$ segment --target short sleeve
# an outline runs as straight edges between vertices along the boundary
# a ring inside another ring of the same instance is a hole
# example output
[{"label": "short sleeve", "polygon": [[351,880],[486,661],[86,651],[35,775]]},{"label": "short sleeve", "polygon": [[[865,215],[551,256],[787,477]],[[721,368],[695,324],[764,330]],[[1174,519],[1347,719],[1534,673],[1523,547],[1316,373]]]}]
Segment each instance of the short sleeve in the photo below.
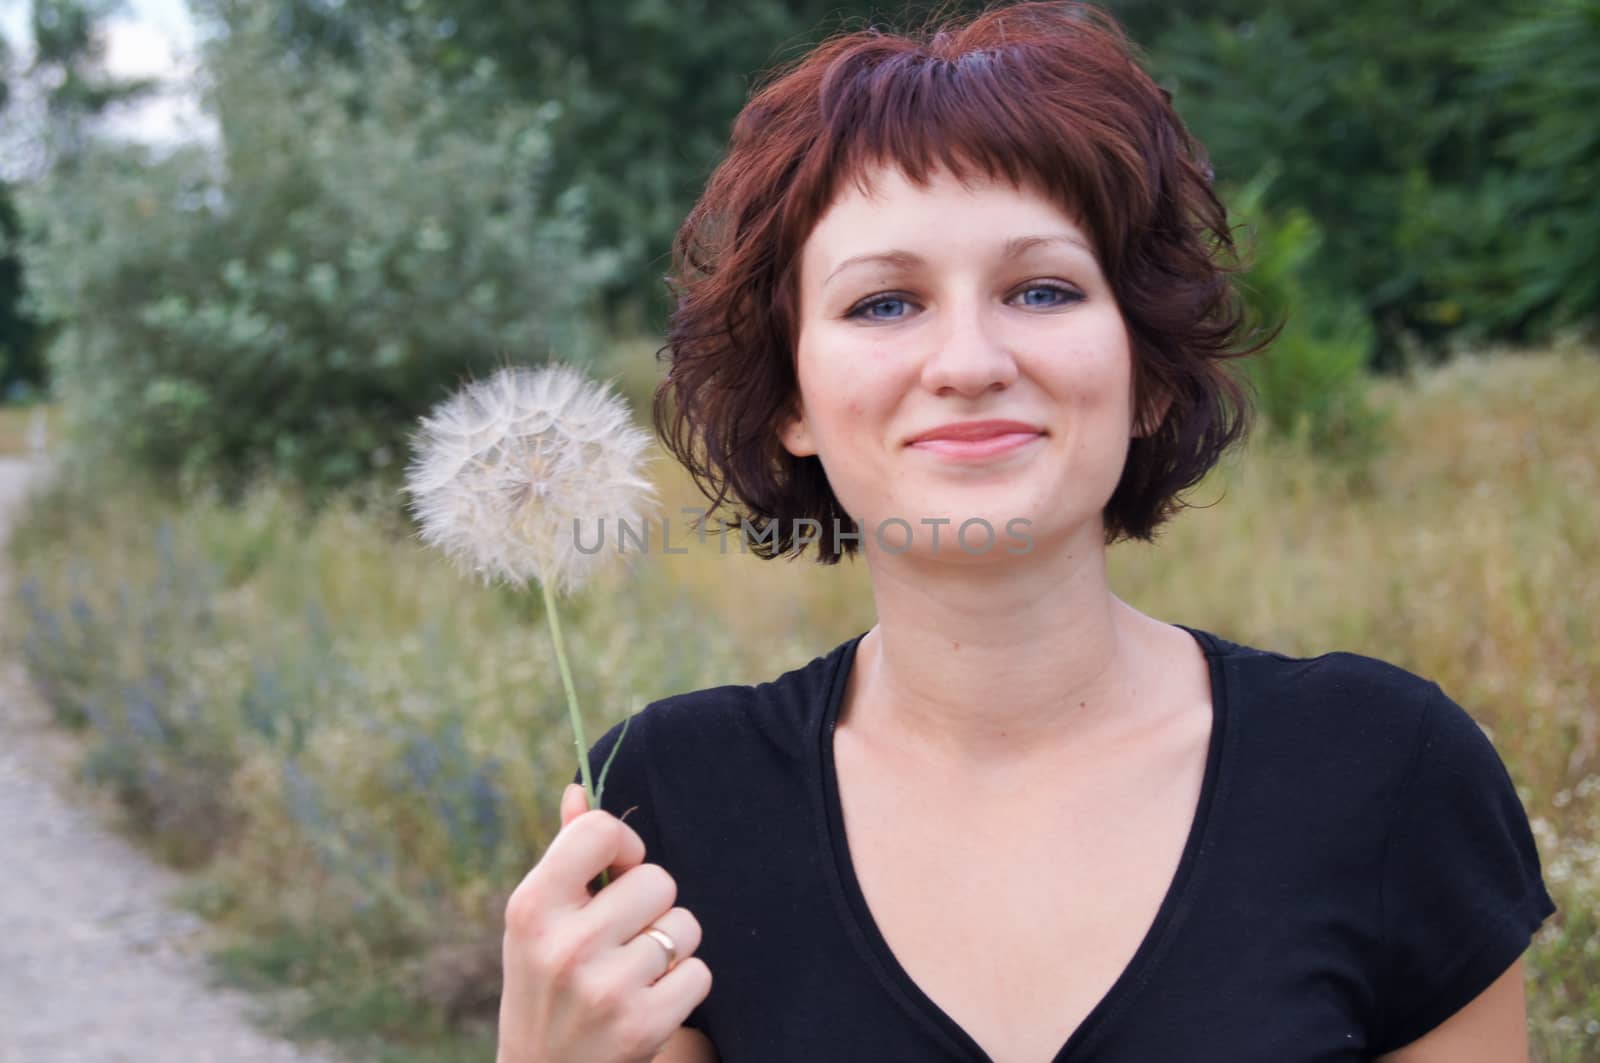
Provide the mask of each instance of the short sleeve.
[{"label": "short sleeve", "polygon": [[1544,885],[1539,856],[1527,816],[1503,761],[1474,718],[1431,683],[1409,772],[1400,783],[1384,850],[1381,895],[1383,963],[1378,986],[1380,1023],[1374,1046],[1378,1055],[1403,1046],[1431,1031],[1474,999],[1525,951],[1536,929],[1557,910]]}]

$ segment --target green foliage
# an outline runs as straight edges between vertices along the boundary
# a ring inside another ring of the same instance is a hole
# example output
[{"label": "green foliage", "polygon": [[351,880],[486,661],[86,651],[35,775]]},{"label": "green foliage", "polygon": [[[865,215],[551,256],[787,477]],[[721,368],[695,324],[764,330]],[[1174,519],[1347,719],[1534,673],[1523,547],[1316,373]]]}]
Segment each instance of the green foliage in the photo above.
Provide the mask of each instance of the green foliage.
[{"label": "green foliage", "polygon": [[1324,249],[1310,268],[1322,289],[1354,295],[1377,330],[1376,362],[1382,367],[1400,363],[1411,339],[1439,348],[1448,341],[1483,338],[1518,341],[1543,338],[1562,323],[1593,320],[1600,304],[1592,191],[1599,152],[1592,120],[1597,36],[1594,0],[1508,7],[1447,0],[1400,6],[1381,0],[1305,0],[1281,7],[1238,1],[1158,18],[1145,4],[1131,5],[1153,33],[1152,64],[1173,91],[1178,109],[1212,154],[1219,176],[1237,181],[1273,165],[1279,173],[1266,197],[1268,208],[1307,210],[1324,233]]},{"label": "green foliage", "polygon": [[13,246],[20,233],[20,220],[14,204],[12,186],[0,180],[0,399],[35,391],[44,381],[41,333],[40,324],[25,310],[23,277],[20,259]]},{"label": "green foliage", "polygon": [[122,454],[149,471],[191,479],[214,475],[232,487],[263,471],[289,474],[314,488],[337,487],[398,463],[415,419],[466,375],[554,351],[580,361],[593,353],[581,321],[586,299],[611,270],[611,257],[586,251],[582,189],[565,189],[548,209],[537,203],[547,168],[554,107],[485,107],[482,85],[468,79],[447,90],[397,51],[374,39],[357,67],[290,66],[263,49],[260,30],[243,25],[214,46],[212,100],[223,130],[220,159],[195,146],[158,160],[136,147],[102,147],[30,195],[28,269],[45,313],[70,322],[51,356],[79,456]]},{"label": "green foliage", "polygon": [[1446,181],[1418,169],[1409,174],[1400,198],[1402,221],[1395,232],[1398,258],[1411,264],[1431,300],[1420,305],[1422,316],[1463,340],[1509,336],[1545,338],[1558,328],[1591,322],[1600,306],[1600,213],[1594,209],[1594,190],[1600,180],[1600,130],[1593,121],[1593,102],[1600,93],[1600,1],[1564,0],[1522,8],[1495,33],[1473,42],[1465,57],[1470,73],[1467,83],[1476,99],[1493,102],[1495,131],[1489,146],[1493,156],[1472,181]]},{"label": "green foliage", "polygon": [[1600,309],[1600,212],[1594,198],[1600,185],[1600,127],[1594,120],[1594,102],[1600,98],[1600,0],[1559,0],[1523,6],[1515,21],[1473,53],[1480,75],[1477,86],[1483,97],[1500,101],[1507,121],[1496,143],[1497,156],[1511,177],[1505,182],[1506,230],[1515,235],[1501,273],[1517,279],[1507,304],[1495,307],[1505,320],[1544,319],[1557,326],[1592,320]]},{"label": "green foliage", "polygon": [[[26,22],[33,47],[31,61],[25,70],[17,62],[10,43],[0,34],[0,128],[9,157],[0,178],[0,399],[28,398],[45,385],[44,349],[48,341],[49,327],[30,313],[21,261],[14,247],[20,229],[11,181],[52,167],[69,168],[88,143],[92,121],[112,105],[133,100],[151,91],[150,79],[116,77],[105,71],[103,21],[119,7],[117,0],[31,0]],[[6,111],[12,102],[13,84],[31,83],[43,101],[47,118],[26,136],[16,113]]]},{"label": "green foliage", "polygon": [[1373,340],[1372,329],[1358,303],[1322,289],[1314,269],[1324,238],[1314,219],[1305,210],[1270,211],[1263,205],[1274,176],[1268,171],[1230,197],[1231,209],[1245,229],[1252,266],[1242,286],[1253,311],[1262,322],[1283,325],[1272,346],[1262,355],[1244,360],[1270,430],[1296,440],[1358,472],[1383,449],[1384,417],[1368,402],[1366,369]]},{"label": "green foliage", "polygon": [[[285,53],[349,55],[364,26],[380,25],[397,30],[420,61],[451,76],[472,72],[488,59],[505,91],[514,99],[560,99],[564,107],[553,128],[552,187],[583,186],[592,198],[595,240],[621,257],[622,269],[607,291],[621,330],[654,331],[668,308],[665,276],[674,234],[724,150],[734,118],[761,72],[796,56],[828,32],[881,8],[897,24],[909,23],[935,5],[927,0],[899,0],[891,5],[843,4],[813,0],[619,0],[599,9],[587,0],[553,0],[508,5],[500,0],[413,0],[401,6],[387,0],[276,0],[280,38]],[[949,10],[977,9],[982,3],[953,1],[944,4]]]},{"label": "green foliage", "polygon": [[70,167],[92,144],[94,138],[93,121],[114,105],[137,100],[153,91],[158,83],[152,78],[125,78],[110,74],[105,65],[107,42],[103,24],[126,7],[125,0],[31,0],[28,25],[35,52],[26,77],[42,88],[48,118],[40,133],[47,167]]}]

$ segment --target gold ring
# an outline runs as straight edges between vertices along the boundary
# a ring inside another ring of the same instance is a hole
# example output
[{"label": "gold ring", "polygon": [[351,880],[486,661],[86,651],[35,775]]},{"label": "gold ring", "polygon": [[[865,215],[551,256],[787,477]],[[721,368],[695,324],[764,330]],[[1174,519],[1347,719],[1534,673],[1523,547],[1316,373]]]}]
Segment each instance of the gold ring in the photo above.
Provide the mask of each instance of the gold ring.
[{"label": "gold ring", "polygon": [[656,926],[652,925],[641,932],[651,937],[665,950],[667,959],[667,966],[663,974],[670,972],[677,960],[676,948],[672,939],[667,933]]}]

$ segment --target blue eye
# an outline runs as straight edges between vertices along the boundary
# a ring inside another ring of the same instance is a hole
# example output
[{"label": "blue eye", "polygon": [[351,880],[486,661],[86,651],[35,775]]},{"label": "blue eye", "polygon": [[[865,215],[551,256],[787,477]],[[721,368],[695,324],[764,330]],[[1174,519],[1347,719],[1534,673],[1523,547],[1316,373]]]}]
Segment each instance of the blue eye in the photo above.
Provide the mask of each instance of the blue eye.
[{"label": "blue eye", "polygon": [[1053,297],[1044,301],[1036,301],[1025,298],[1022,305],[1036,307],[1052,307],[1079,300],[1083,297],[1076,292],[1058,285],[1035,284],[1028,287],[1018,294],[1026,297],[1034,293],[1047,293]]},{"label": "blue eye", "polygon": [[892,307],[896,306],[905,307],[906,300],[891,296],[877,296],[864,301],[848,312],[846,316],[851,318],[864,317],[870,320],[897,320],[902,314],[879,315],[868,313],[872,308],[888,306]]}]

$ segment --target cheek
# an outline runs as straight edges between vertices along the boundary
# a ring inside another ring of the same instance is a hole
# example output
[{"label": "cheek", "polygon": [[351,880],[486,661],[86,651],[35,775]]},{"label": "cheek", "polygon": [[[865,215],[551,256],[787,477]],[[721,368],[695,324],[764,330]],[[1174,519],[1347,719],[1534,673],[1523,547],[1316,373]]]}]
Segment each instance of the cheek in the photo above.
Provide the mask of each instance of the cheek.
[{"label": "cheek", "polygon": [[1095,465],[1111,461],[1113,452],[1125,445],[1131,430],[1131,367],[1125,331],[1119,318],[1076,333],[1051,361],[1049,389],[1054,394],[1060,420],[1070,440],[1069,449],[1079,460]]},{"label": "cheek", "polygon": [[1127,404],[1132,384],[1131,360],[1126,331],[1119,316],[1113,316],[1096,328],[1081,335],[1063,362],[1063,386],[1073,399],[1086,405],[1114,407]]},{"label": "cheek", "polygon": [[821,405],[812,409],[812,420],[824,439],[838,441],[837,445],[847,453],[854,450],[854,444],[844,441],[867,428],[871,416],[869,403],[863,400],[858,389],[850,386],[849,381],[832,381]]},{"label": "cheek", "polygon": [[847,431],[872,409],[871,396],[874,386],[869,376],[861,372],[859,359],[817,357],[817,351],[810,351],[808,360],[802,362],[800,369],[800,382],[809,419],[816,425],[831,433],[841,430]]}]

